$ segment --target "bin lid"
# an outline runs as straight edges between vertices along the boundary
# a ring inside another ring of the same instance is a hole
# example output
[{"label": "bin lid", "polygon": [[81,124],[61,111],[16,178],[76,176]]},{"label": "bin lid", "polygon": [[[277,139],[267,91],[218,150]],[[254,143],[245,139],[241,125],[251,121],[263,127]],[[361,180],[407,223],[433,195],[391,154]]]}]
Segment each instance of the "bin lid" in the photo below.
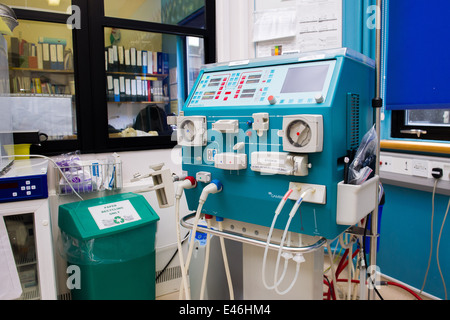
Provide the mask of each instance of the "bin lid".
[{"label": "bin lid", "polygon": [[159,217],[147,201],[142,195],[131,193],[124,193],[115,195],[65,204],[59,206],[58,221],[59,228],[66,233],[75,238],[85,240],[104,237],[136,228],[158,221]]}]

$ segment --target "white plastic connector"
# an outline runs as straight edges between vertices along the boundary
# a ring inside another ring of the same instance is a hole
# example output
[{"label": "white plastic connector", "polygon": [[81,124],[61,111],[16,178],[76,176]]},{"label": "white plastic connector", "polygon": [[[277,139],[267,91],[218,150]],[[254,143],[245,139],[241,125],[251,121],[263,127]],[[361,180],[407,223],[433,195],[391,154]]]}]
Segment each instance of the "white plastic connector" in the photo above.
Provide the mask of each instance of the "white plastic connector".
[{"label": "white plastic connector", "polygon": [[214,180],[204,188],[201,194],[199,201],[199,203],[203,203],[207,201],[206,200],[209,194],[213,194],[221,192],[223,188],[221,183],[217,180]]},{"label": "white plastic connector", "polygon": [[178,183],[177,188],[176,194],[175,195],[176,199],[180,199],[185,189],[191,189],[196,187],[197,183],[195,179],[191,177],[186,177],[186,179]]},{"label": "white plastic connector", "polygon": [[291,254],[293,253],[285,252],[281,255],[284,259],[288,260],[292,259],[294,256]]},{"label": "white plastic connector", "polygon": [[[291,189],[295,191],[289,196],[289,199],[297,201],[301,196],[304,202],[311,203],[322,204],[326,204],[326,186],[322,185],[318,185],[298,183],[291,182],[289,185],[290,190]],[[315,192],[307,194],[303,197],[301,195],[302,193],[310,188],[315,189]]]},{"label": "white plastic connector", "polygon": [[305,262],[305,259],[303,255],[304,254],[298,253],[293,257],[293,261],[295,261],[297,263],[301,263]]}]

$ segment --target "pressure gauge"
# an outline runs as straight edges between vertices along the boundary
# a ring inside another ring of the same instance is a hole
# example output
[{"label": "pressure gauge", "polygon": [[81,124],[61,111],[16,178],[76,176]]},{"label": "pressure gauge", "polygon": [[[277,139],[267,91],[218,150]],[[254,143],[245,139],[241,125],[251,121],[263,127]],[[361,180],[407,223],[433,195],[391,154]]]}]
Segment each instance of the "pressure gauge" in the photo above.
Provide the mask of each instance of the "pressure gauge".
[{"label": "pressure gauge", "polygon": [[285,151],[299,153],[311,153],[322,152],[323,146],[323,117],[320,115],[292,115],[283,117],[283,128],[281,132],[283,139],[283,150]]},{"label": "pressure gauge", "polygon": [[182,146],[205,146],[207,141],[206,117],[198,116],[191,117],[178,117],[177,122],[177,136],[178,144]]}]

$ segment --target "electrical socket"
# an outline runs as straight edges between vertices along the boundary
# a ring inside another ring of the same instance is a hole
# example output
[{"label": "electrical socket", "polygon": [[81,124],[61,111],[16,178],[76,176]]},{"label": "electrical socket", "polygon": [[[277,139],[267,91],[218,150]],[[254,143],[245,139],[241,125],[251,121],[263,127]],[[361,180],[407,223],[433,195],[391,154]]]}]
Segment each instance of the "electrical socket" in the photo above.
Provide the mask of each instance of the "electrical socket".
[{"label": "electrical socket", "polygon": [[431,175],[436,179],[441,179],[443,176],[443,172],[444,172],[442,168],[434,167],[433,169],[432,167]]},{"label": "electrical socket", "polygon": [[296,201],[300,198],[301,194],[305,192],[308,188],[314,188],[316,192],[312,193],[310,192],[305,195],[303,202],[313,203],[320,204],[326,204],[326,186],[322,185],[307,184],[301,183],[297,183],[291,182],[288,187],[293,190],[293,191],[289,197],[289,199]]}]

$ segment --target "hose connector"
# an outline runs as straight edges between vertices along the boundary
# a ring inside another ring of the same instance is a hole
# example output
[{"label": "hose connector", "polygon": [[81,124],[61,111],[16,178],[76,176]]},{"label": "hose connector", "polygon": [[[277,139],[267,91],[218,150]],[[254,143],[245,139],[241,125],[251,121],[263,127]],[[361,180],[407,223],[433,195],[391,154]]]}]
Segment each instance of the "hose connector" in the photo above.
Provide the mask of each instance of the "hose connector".
[{"label": "hose connector", "polygon": [[194,177],[188,176],[183,181],[178,183],[177,188],[176,194],[175,195],[177,199],[180,199],[185,189],[191,189],[196,187],[197,186],[197,182]]},{"label": "hose connector", "polygon": [[218,180],[212,180],[210,184],[209,184],[204,188],[200,197],[199,202],[204,203],[206,200],[209,194],[213,194],[221,192],[223,190],[223,186],[221,182]]}]

